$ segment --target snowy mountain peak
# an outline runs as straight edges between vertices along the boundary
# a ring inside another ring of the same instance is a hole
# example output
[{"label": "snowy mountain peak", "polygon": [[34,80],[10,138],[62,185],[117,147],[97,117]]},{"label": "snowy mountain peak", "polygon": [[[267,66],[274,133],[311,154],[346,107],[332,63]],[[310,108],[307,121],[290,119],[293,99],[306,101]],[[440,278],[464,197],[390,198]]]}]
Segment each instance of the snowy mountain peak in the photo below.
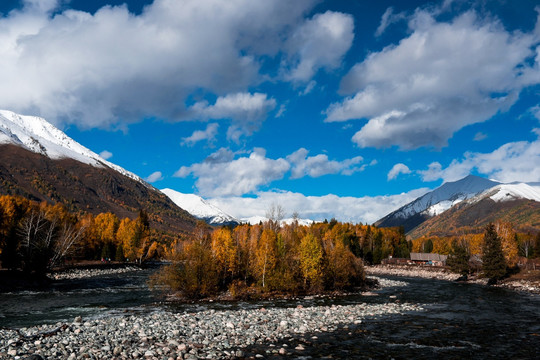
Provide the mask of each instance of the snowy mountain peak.
[{"label": "snowy mountain peak", "polygon": [[71,158],[86,164],[98,167],[109,167],[126,176],[148,186],[141,178],[117,165],[109,162],[87,148],[78,143],[56,127],[41,117],[20,115],[10,111],[4,110],[0,110],[0,144],[14,144],[25,148],[33,152],[41,154],[52,159]]},{"label": "snowy mountain peak", "polygon": [[237,224],[240,222],[232,216],[224,212],[215,206],[209,203],[199,196],[192,194],[185,194],[168,188],[160,190],[167,196],[177,205],[188,212],[195,217],[205,221],[211,225],[218,225]]},{"label": "snowy mountain peak", "polygon": [[438,215],[460,202],[472,198],[486,190],[500,184],[500,183],[472,175],[470,175],[460,180],[446,183],[422,196],[391,213],[378,221],[375,224],[382,227],[403,225],[406,231],[409,231],[430,217]]},{"label": "snowy mountain peak", "polygon": [[[286,219],[282,219],[280,222],[281,226],[286,225],[291,225],[295,220],[298,221],[298,225],[305,226],[311,226],[311,225],[316,222],[310,219],[300,219],[288,218]],[[269,219],[263,216],[251,216],[253,217],[246,218],[242,218],[241,221],[243,223],[254,225],[267,222]]]},{"label": "snowy mountain peak", "polygon": [[446,183],[434,190],[395,211],[378,221],[376,225],[384,227],[387,226],[398,226],[403,225],[406,231],[411,230],[429,218],[439,215],[453,207],[459,203],[464,202],[470,204],[478,202],[486,199],[490,199],[496,202],[501,202],[522,199],[527,199],[540,202],[540,183],[517,183],[505,184],[483,178],[476,176],[470,175],[460,180]]},{"label": "snowy mountain peak", "polygon": [[395,213],[396,216],[404,218],[411,216],[415,214],[424,212],[431,216],[437,215],[458,203],[464,200],[471,198],[487,189],[491,188],[499,183],[473,175],[470,175],[462,179],[454,182],[449,182],[445,183],[438,188],[428,193],[399,209]]},{"label": "snowy mountain peak", "polygon": [[522,199],[534,200],[535,201],[540,202],[540,183],[513,183],[509,184],[501,184],[487,190],[470,201],[472,202],[489,197],[492,201],[501,202]]}]

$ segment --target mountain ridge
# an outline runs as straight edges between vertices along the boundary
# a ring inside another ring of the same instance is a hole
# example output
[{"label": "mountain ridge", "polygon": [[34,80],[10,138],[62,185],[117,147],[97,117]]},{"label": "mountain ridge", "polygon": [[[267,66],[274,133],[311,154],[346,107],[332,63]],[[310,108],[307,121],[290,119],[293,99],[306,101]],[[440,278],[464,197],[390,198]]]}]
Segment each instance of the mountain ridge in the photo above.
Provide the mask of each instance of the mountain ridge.
[{"label": "mountain ridge", "polygon": [[159,190],[169,197],[175,204],[188,212],[197,218],[203,220],[209,224],[214,226],[225,225],[236,225],[240,223],[237,219],[211,204],[201,197],[194,194],[185,194],[172,189],[167,188]]},{"label": "mountain ridge", "polygon": [[452,182],[447,182],[430,192],[401,207],[375,222],[374,225],[382,227],[404,226],[406,233],[431,217],[439,214],[447,210],[461,201],[471,198],[480,193],[499,184],[500,183],[473,175],[470,175],[462,179]]},{"label": "mountain ridge", "polygon": [[172,233],[187,233],[193,231],[197,220],[190,214],[173,203],[170,199],[136,175],[116,165],[105,160],[66,135],[44,119],[36,117],[19,115],[10,111],[0,110],[0,194],[24,196],[30,200],[64,204],[70,211],[96,214],[106,212],[115,213],[119,218],[128,217],[132,219],[137,217],[139,210],[143,209],[148,212],[151,226],[159,230]]}]

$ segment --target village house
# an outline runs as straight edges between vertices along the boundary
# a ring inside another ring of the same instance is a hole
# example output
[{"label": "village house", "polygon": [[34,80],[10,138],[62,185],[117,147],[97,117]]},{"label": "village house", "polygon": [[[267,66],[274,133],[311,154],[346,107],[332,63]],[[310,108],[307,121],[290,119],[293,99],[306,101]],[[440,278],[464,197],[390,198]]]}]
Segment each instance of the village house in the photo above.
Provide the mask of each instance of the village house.
[{"label": "village house", "polygon": [[410,257],[411,261],[415,264],[424,265],[441,266],[445,266],[448,256],[435,253],[410,253]]}]

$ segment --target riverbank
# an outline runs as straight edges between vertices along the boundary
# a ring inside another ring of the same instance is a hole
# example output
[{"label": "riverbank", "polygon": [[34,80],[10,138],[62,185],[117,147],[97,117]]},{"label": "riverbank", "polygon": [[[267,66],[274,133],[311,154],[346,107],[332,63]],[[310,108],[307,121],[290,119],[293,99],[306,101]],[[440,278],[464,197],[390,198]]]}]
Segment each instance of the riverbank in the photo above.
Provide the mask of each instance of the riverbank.
[{"label": "riverbank", "polygon": [[420,311],[424,310],[421,305],[395,302],[382,304],[339,305],[287,308],[265,308],[242,310],[207,310],[194,313],[175,313],[164,311],[148,314],[130,314],[108,318],[84,320],[78,316],[73,323],[62,323],[12,330],[0,329],[0,358],[8,357],[21,358],[35,354],[39,355],[46,359],[61,358],[68,359],[102,358],[149,359],[225,359],[244,358],[246,354],[243,349],[259,344],[274,344],[272,353],[287,356],[300,356],[307,345],[299,345],[292,349],[283,345],[284,339],[306,335],[316,338],[318,333],[325,333],[343,329],[353,329],[359,327],[364,319]]},{"label": "riverbank", "polygon": [[[377,265],[364,267],[367,275],[387,275],[405,277],[411,277],[451,281],[455,281],[459,279],[460,275],[450,272],[447,268],[433,267],[406,266],[394,265]],[[531,271],[525,270],[524,273],[520,273],[503,280],[495,286],[506,288],[513,290],[526,292],[540,294],[540,271]],[[476,284],[487,285],[487,278],[469,277],[467,282]],[[525,275],[529,272],[530,276]]]}]

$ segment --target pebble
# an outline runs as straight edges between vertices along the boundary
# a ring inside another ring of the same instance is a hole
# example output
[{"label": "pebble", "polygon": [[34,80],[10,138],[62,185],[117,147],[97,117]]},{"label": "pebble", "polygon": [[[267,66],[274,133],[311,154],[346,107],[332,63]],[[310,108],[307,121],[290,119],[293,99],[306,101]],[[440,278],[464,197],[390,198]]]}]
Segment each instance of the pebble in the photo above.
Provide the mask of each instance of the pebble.
[{"label": "pebble", "polygon": [[111,269],[78,269],[57,273],[53,273],[49,275],[52,279],[57,280],[71,280],[75,279],[88,278],[98,276],[116,274],[142,270],[141,268],[133,266],[126,266],[126,267]]},{"label": "pebble", "polygon": [[[76,318],[74,322],[67,322],[65,331],[59,331],[47,337],[38,337],[26,342],[18,342],[19,336],[14,330],[0,329],[0,349],[7,349],[8,356],[14,357],[20,354],[39,354],[45,359],[109,359],[113,358],[122,359],[220,359],[243,358],[251,356],[245,353],[245,348],[260,344],[283,344],[278,347],[271,347],[267,355],[259,354],[260,356],[291,355],[284,340],[304,333],[311,338],[316,334],[361,323],[362,319],[414,311],[423,311],[422,305],[390,302],[382,304],[373,304],[363,303],[352,305],[307,306],[292,308],[278,308],[227,310],[205,310],[194,313],[176,313],[165,310],[149,313],[126,313],[98,319],[88,319]],[[52,331],[65,324],[59,323],[52,325],[44,325],[19,329],[22,334],[29,336]],[[305,350],[305,345],[297,345],[296,351]]]}]

